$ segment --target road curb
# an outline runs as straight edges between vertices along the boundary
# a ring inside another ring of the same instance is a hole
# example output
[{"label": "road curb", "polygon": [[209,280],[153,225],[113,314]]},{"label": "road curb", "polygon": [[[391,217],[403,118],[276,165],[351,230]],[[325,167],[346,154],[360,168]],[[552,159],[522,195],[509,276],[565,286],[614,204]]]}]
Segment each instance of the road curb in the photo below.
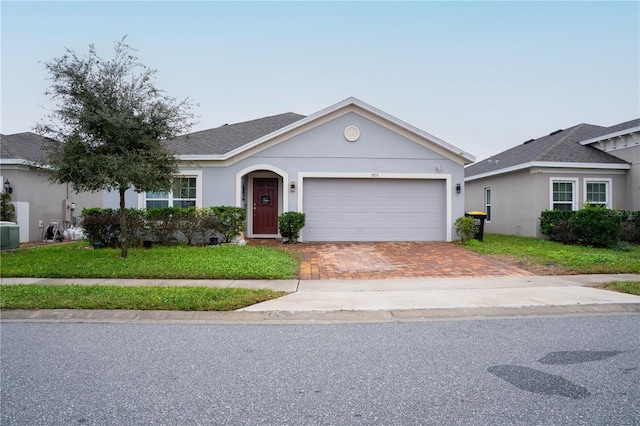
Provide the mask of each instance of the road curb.
[{"label": "road curb", "polygon": [[614,303],[604,304],[558,306],[490,307],[442,309],[381,310],[377,311],[314,311],[304,312],[282,311],[250,312],[194,312],[172,311],[106,310],[3,310],[0,315],[0,322],[6,323],[15,322],[97,323],[158,324],[237,324],[316,324],[349,323],[419,322],[426,321],[446,321],[556,316],[620,315],[640,315],[640,303]]}]

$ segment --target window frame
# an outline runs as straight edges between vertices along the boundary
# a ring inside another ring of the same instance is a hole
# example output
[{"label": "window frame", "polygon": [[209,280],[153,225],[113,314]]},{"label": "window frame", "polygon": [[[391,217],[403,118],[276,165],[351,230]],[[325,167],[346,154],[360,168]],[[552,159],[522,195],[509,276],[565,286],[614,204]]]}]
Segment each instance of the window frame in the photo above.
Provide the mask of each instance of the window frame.
[{"label": "window frame", "polygon": [[[583,178],[583,191],[584,197],[583,204],[588,204],[592,205],[596,204],[603,205],[610,209],[612,208],[612,178]],[[593,183],[606,185],[606,202],[597,202],[589,201],[587,195],[588,194],[587,190],[588,184],[593,184]]]},{"label": "window frame", "polygon": [[558,201],[554,201],[554,183],[572,183],[572,191],[571,210],[574,211],[578,210],[578,202],[579,198],[578,187],[578,178],[556,177],[551,177],[549,181],[549,210],[554,210],[554,204],[563,204],[568,205],[568,202]]},{"label": "window frame", "polygon": [[487,215],[486,218],[486,222],[491,222],[492,199],[491,201],[492,194],[491,187],[485,187],[484,190],[484,197],[485,211]]},{"label": "window frame", "polygon": [[[195,206],[199,208],[203,207],[203,174],[201,170],[196,171],[179,171],[175,176],[175,178],[196,178],[196,189]],[[174,200],[187,200],[183,198],[175,198],[173,195],[173,183],[170,191],[167,191],[167,198],[147,198],[147,192],[140,192],[138,195],[138,207],[141,209],[147,209],[147,200],[167,200],[169,207],[173,206]]]}]

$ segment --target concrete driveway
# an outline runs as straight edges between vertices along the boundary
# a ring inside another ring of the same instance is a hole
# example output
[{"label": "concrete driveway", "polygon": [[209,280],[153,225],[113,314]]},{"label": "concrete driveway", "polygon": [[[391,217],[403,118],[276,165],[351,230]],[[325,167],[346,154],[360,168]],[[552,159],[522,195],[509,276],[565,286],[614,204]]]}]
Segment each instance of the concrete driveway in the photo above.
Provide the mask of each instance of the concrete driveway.
[{"label": "concrete driveway", "polygon": [[438,242],[356,242],[352,243],[303,243],[295,247],[302,252],[302,262],[299,276],[301,280],[359,280],[382,279],[440,278],[477,277],[488,276],[529,276],[534,274],[524,270],[466,250],[454,243]]}]

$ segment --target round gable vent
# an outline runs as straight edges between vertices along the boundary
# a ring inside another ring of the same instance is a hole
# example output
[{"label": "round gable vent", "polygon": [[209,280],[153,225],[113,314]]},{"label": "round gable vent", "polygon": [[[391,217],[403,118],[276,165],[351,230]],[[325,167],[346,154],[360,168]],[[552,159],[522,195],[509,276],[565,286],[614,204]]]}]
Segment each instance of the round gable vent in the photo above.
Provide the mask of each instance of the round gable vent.
[{"label": "round gable vent", "polygon": [[360,132],[358,128],[354,126],[349,126],[344,130],[344,135],[347,140],[351,142],[357,141],[358,140],[360,136]]}]

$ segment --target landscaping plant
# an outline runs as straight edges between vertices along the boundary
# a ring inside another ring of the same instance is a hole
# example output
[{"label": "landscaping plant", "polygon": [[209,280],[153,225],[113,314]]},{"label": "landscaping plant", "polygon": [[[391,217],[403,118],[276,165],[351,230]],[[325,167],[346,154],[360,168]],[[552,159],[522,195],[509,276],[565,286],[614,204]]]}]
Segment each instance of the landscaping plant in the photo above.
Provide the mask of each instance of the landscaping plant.
[{"label": "landscaping plant", "polygon": [[296,212],[287,212],[278,217],[279,232],[283,238],[283,242],[292,243],[296,243],[298,240],[300,231],[305,225],[306,217],[304,213]]},{"label": "landscaping plant", "polygon": [[455,222],[455,227],[457,235],[460,236],[461,242],[465,243],[466,242],[474,238],[478,231],[478,227],[477,222],[475,218],[466,216],[462,216],[457,218]]}]

